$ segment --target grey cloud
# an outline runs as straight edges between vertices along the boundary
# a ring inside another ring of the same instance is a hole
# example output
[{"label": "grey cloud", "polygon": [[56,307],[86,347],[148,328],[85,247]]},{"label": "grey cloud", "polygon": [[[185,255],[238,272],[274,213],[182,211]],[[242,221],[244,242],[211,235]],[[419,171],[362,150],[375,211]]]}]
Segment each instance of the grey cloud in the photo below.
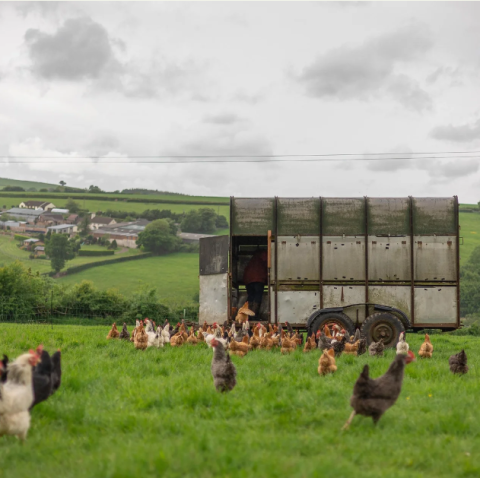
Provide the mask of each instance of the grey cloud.
[{"label": "grey cloud", "polygon": [[16,11],[22,16],[25,17],[31,14],[37,13],[44,17],[49,16],[57,12],[63,6],[64,2],[46,1],[26,1],[24,2],[14,2]]},{"label": "grey cloud", "polygon": [[[367,169],[371,171],[386,172],[390,172],[414,167],[414,162],[409,158],[412,158],[412,154],[411,149],[407,146],[399,145],[389,152],[389,158],[402,158],[400,159],[380,159],[369,161],[367,164]],[[367,153],[364,157],[369,157]]]},{"label": "grey cloud", "polygon": [[442,79],[446,79],[450,81],[450,86],[460,86],[463,84],[460,79],[462,75],[461,69],[458,67],[454,68],[449,66],[441,66],[437,68],[431,73],[427,76],[426,80],[427,84],[432,85],[438,81]]},{"label": "grey cloud", "polygon": [[[297,79],[305,88],[307,95],[315,97],[332,97],[342,100],[354,98],[367,99],[377,95],[385,88],[398,100],[406,101],[407,105],[416,104],[426,104],[425,95],[421,95],[423,99],[419,97],[418,89],[413,88],[413,79],[407,86],[404,76],[395,76],[395,68],[399,63],[412,61],[424,54],[431,46],[431,41],[424,29],[417,26],[411,25],[398,30],[366,41],[359,46],[343,45],[327,52],[319,57],[310,65],[306,67]],[[401,81],[410,90],[405,94],[400,95],[398,91]]]},{"label": "grey cloud", "polygon": [[204,123],[210,123],[214,124],[227,125],[245,121],[245,120],[238,116],[234,114],[230,113],[222,113],[224,114],[212,115],[207,115],[204,119]]},{"label": "grey cloud", "polygon": [[477,160],[463,160],[461,159],[456,161],[442,162],[435,161],[435,163],[427,162],[419,168],[427,171],[432,178],[437,179],[452,179],[470,175],[477,172],[480,165]]},{"label": "grey cloud", "polygon": [[86,146],[86,150],[91,154],[95,156],[102,156],[114,151],[118,152],[120,143],[117,137],[112,134],[108,133],[103,133],[95,136]]},{"label": "grey cloud", "polygon": [[419,112],[432,109],[432,101],[427,92],[420,88],[420,87],[416,81],[404,75],[398,75],[393,78],[388,88],[388,90],[394,98],[398,100],[402,105],[409,109]]},{"label": "grey cloud", "polygon": [[430,136],[438,140],[455,142],[460,143],[468,143],[480,139],[480,119],[471,124],[465,124],[457,126],[453,126],[452,124],[435,127],[430,133]]},{"label": "grey cloud", "polygon": [[54,34],[48,34],[35,29],[29,29],[25,34],[25,38],[33,65],[32,69],[37,76],[47,79],[62,79],[72,81],[91,78],[97,78],[102,74],[106,67],[117,63],[112,50],[108,34],[103,26],[86,17],[67,20]]}]

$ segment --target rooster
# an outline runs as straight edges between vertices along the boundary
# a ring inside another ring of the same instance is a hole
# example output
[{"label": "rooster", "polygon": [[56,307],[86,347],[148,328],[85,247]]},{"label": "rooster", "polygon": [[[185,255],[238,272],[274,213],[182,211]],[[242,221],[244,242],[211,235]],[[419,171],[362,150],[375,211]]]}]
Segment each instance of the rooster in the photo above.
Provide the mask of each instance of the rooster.
[{"label": "rooster", "polygon": [[53,392],[53,383],[52,379],[53,371],[53,364],[49,353],[40,346],[39,345],[36,352],[40,357],[40,361],[33,370],[33,380],[34,400],[30,407],[30,409],[48,398]]},{"label": "rooster", "polygon": [[430,338],[428,334],[425,334],[425,340],[422,344],[418,353],[419,356],[423,358],[431,358],[432,356],[433,350],[433,346],[431,343]]},{"label": "rooster", "polygon": [[111,329],[108,334],[106,338],[109,339],[111,339],[118,338],[120,334],[119,333],[116,326],[116,323],[114,322]]},{"label": "rooster", "polygon": [[254,312],[249,309],[249,305],[248,300],[238,311],[235,320],[236,321],[240,323],[244,323],[249,320],[248,319],[249,315],[250,317],[255,316],[255,312]]},{"label": "rooster", "polygon": [[125,324],[124,322],[122,330],[119,335],[119,339],[128,340],[130,339],[130,334],[128,331],[126,322]]},{"label": "rooster", "polygon": [[214,381],[215,388],[220,392],[232,391],[236,384],[236,369],[234,365],[231,361],[230,355],[226,351],[223,345],[216,338],[212,338],[211,345],[213,349],[213,357],[211,366],[211,370]]},{"label": "rooster", "polygon": [[21,355],[14,361],[8,364],[6,381],[0,385],[0,436],[5,434],[17,436],[21,441],[25,440],[30,426],[30,415],[29,410],[34,400],[33,381],[33,369],[39,360],[38,351],[42,349],[39,347],[36,352],[32,350],[25,354]]},{"label": "rooster", "polygon": [[354,385],[353,394],[350,401],[353,411],[342,429],[347,429],[356,414],[372,417],[374,423],[376,424],[381,417],[396,401],[401,391],[404,374],[405,365],[415,360],[415,356],[410,350],[407,355],[397,354],[386,373],[382,376],[376,379],[369,378],[369,366],[365,365],[362,372]]},{"label": "rooster", "polygon": [[451,372],[455,374],[465,374],[468,372],[467,359],[467,355],[463,349],[460,353],[453,355],[449,358],[449,364]]},{"label": "rooster", "polygon": [[317,370],[320,375],[326,375],[330,373],[334,373],[337,369],[335,361],[335,357],[333,348],[328,350],[324,350],[322,355],[319,360],[319,366]]}]

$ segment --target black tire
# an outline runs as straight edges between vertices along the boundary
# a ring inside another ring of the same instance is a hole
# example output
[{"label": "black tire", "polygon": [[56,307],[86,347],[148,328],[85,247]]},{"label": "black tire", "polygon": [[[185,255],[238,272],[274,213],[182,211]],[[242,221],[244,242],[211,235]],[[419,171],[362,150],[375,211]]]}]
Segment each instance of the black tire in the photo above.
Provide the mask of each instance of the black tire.
[{"label": "black tire", "polygon": [[327,312],[320,314],[314,319],[309,328],[308,333],[309,338],[313,333],[317,334],[316,333],[320,328],[323,329],[326,324],[336,324],[345,329],[352,336],[355,332],[355,326],[351,319],[345,314],[341,312]]},{"label": "black tire", "polygon": [[379,312],[373,314],[366,318],[361,327],[361,333],[367,340],[367,344],[370,345],[373,341],[377,342],[383,337],[385,347],[395,347],[398,342],[400,334],[405,331],[404,325],[402,323],[396,316],[387,312]]}]

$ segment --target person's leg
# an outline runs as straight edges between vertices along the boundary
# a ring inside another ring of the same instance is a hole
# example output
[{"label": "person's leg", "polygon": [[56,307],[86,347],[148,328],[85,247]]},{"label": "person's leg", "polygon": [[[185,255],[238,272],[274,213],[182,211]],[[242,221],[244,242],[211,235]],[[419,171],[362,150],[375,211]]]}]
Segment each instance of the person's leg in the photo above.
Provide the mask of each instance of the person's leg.
[{"label": "person's leg", "polygon": [[255,284],[257,283],[251,283],[246,285],[247,295],[247,302],[248,300],[250,311],[253,304],[255,297]]},{"label": "person's leg", "polygon": [[253,289],[254,287],[254,293],[253,302],[250,306],[250,302],[249,301],[250,309],[255,313],[256,317],[258,317],[262,301],[264,286],[264,284],[259,282],[254,282],[256,283],[252,283]]}]

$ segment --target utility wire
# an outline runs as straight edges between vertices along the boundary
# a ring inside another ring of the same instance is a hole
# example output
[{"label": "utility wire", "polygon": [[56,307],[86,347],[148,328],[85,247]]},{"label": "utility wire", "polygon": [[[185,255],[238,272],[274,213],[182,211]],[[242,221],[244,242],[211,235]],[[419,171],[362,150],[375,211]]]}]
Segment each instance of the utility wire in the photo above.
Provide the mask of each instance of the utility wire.
[{"label": "utility wire", "polygon": [[264,155],[168,155],[146,156],[75,156],[71,157],[45,156],[3,156],[3,162],[7,164],[21,164],[36,163],[40,161],[53,164],[67,162],[71,164],[89,164],[93,161],[101,160],[101,164],[181,164],[204,163],[235,163],[298,162],[322,162],[327,161],[331,162],[352,161],[382,161],[448,159],[480,159],[479,151],[449,151],[447,152],[387,153],[349,153],[315,154]]}]

